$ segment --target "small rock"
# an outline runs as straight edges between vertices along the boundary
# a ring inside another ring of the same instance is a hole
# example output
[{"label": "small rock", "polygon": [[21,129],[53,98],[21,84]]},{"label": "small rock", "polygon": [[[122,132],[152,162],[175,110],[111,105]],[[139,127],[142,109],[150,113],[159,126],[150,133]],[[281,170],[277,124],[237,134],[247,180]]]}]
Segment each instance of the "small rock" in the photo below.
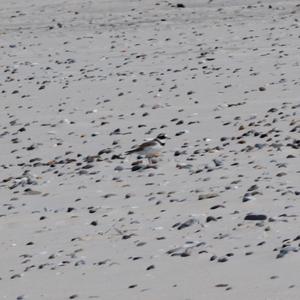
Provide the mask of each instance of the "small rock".
[{"label": "small rock", "polygon": [[244,219],[244,220],[255,221],[263,221],[267,219],[267,216],[263,214],[258,214],[250,213],[246,215]]},{"label": "small rock", "polygon": [[277,259],[280,258],[284,257],[286,255],[290,252],[298,252],[298,249],[296,247],[290,246],[285,246],[287,247],[283,247],[282,250],[281,248],[279,253],[276,257]]},{"label": "small rock", "polygon": [[214,198],[220,195],[217,193],[208,193],[206,194],[202,194],[198,196],[198,200],[201,200]]},{"label": "small rock", "polygon": [[228,260],[228,258],[224,256],[217,259],[219,260],[216,261],[223,263],[223,262],[227,262]]},{"label": "small rock", "polygon": [[245,195],[243,197],[242,202],[246,202],[251,201],[257,199],[249,193],[245,193]]},{"label": "small rock", "polygon": [[192,218],[190,219],[189,219],[186,221],[180,224],[177,228],[179,230],[181,230],[190,226],[196,223],[198,223],[198,220],[194,219],[196,218]]}]

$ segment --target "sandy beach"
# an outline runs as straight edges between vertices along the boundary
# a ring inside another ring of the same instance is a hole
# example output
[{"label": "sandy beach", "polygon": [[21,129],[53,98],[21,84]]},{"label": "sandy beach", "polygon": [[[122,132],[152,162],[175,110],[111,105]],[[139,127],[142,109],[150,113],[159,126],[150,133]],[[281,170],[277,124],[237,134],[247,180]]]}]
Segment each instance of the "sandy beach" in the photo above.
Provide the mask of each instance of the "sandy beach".
[{"label": "sandy beach", "polygon": [[[222,299],[295,300],[300,298],[299,262],[300,254],[300,134],[300,55],[299,23],[300,17],[300,2],[292,0],[283,1],[201,0],[170,1],[134,0],[72,0],[66,1],[0,0],[0,41],[1,91],[0,114],[0,242],[1,248],[0,271],[0,299],[32,300],[89,299],[114,300],[217,300]],[[141,143],[154,138],[161,132],[169,137],[158,156],[149,162],[145,157],[125,152]]]}]

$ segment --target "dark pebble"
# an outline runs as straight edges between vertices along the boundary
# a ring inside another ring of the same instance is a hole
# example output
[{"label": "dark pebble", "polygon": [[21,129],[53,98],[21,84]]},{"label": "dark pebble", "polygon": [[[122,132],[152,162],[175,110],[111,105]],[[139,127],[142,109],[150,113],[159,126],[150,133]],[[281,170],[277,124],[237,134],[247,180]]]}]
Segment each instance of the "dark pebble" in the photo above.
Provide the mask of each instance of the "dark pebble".
[{"label": "dark pebble", "polygon": [[263,221],[267,219],[267,216],[263,214],[255,214],[249,213],[251,214],[246,215],[244,219],[244,220],[255,221]]}]

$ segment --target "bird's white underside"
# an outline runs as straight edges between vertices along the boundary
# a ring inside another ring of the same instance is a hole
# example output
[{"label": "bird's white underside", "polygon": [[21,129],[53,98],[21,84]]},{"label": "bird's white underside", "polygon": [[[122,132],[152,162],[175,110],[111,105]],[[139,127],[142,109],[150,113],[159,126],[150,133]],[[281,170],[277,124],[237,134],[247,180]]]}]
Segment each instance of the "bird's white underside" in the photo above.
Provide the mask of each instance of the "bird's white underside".
[{"label": "bird's white underside", "polygon": [[163,147],[159,144],[156,144],[156,145],[148,147],[147,147],[141,151],[138,152],[138,154],[148,156],[154,155],[158,153],[162,148]]}]

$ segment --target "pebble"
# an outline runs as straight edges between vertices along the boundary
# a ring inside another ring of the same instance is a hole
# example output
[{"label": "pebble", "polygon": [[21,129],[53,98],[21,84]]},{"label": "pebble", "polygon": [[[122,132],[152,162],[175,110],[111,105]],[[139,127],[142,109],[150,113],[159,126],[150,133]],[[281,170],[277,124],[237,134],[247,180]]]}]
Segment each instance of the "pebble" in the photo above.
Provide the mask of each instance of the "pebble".
[{"label": "pebble", "polygon": [[228,261],[228,258],[224,256],[217,259],[219,260],[216,261],[223,263]]},{"label": "pebble", "polygon": [[201,194],[198,196],[198,200],[201,200],[214,198],[219,196],[219,194],[217,193],[208,193],[206,194]]},{"label": "pebble", "polygon": [[284,246],[286,247],[282,247],[279,252],[277,256],[276,255],[277,260],[278,258],[282,258],[283,257],[291,252],[298,252],[299,250],[299,249],[293,246]]},{"label": "pebble", "polygon": [[250,213],[246,215],[244,219],[244,220],[253,221],[263,221],[267,219],[267,216],[263,214],[258,214]]},{"label": "pebble", "polygon": [[196,219],[194,218],[190,218],[192,219],[189,219],[186,221],[182,223],[177,224],[179,225],[174,224],[176,225],[173,225],[173,227],[177,227],[178,230],[181,230],[191,226],[192,225],[197,224],[195,223],[199,223],[200,222]]},{"label": "pebble", "polygon": [[252,193],[245,193],[243,197],[242,202],[246,202],[255,200],[256,198],[255,197],[250,194]]}]

